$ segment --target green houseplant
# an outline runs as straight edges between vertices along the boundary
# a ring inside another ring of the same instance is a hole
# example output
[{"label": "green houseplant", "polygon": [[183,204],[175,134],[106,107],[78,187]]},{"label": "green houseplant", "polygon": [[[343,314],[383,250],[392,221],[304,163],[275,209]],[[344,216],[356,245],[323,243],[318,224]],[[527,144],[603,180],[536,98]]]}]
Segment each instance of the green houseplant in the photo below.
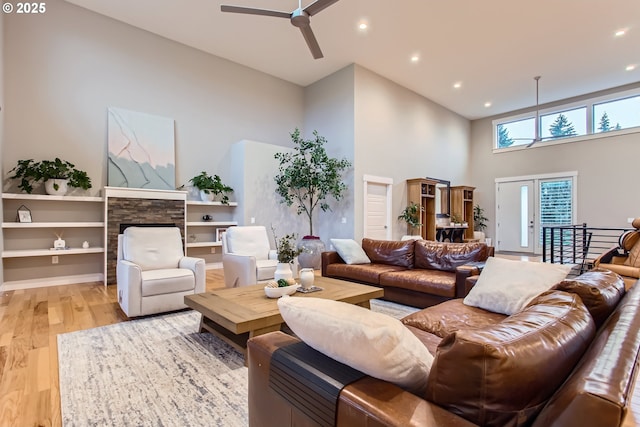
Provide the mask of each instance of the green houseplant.
[{"label": "green houseplant", "polygon": [[309,140],[301,138],[299,129],[296,128],[291,137],[294,144],[294,151],[290,153],[276,153],[275,157],[279,162],[279,172],[275,177],[277,194],[281,197],[281,201],[289,206],[296,205],[298,215],[304,213],[309,221],[309,235],[313,237],[313,212],[318,207],[323,211],[332,210],[326,200],[330,196],[339,201],[348,187],[342,181],[342,173],[352,165],[347,159],[338,159],[329,157],[324,147],[327,141],[315,131],[313,132],[314,138]]},{"label": "green houseplant", "polygon": [[277,153],[273,156],[279,161],[278,173],[274,178],[277,186],[275,191],[281,198],[281,202],[291,206],[295,204],[298,216],[303,213],[307,216],[309,223],[309,235],[303,237],[299,245],[304,247],[304,254],[300,255],[298,259],[300,265],[304,268],[320,269],[321,257],[321,252],[325,250],[325,245],[319,238],[313,235],[313,214],[315,209],[319,207],[323,212],[331,209],[326,199],[330,196],[339,202],[347,188],[346,184],[342,181],[342,173],[352,165],[347,159],[332,158],[328,156],[325,149],[326,139],[319,135],[317,131],[313,132],[314,138],[305,141],[300,135],[300,131],[296,128],[290,135],[294,145],[293,152],[283,153]]},{"label": "green houseplant", "polygon": [[478,239],[481,241],[485,241],[485,235],[484,230],[486,229],[488,220],[484,213],[484,209],[479,206],[480,205],[475,205],[473,209],[474,227],[474,238]]},{"label": "green houseplant", "polygon": [[86,190],[92,187],[91,180],[85,171],[76,169],[74,164],[57,158],[54,160],[44,160],[36,162],[32,159],[22,160],[18,160],[17,165],[8,172],[13,174],[8,178],[19,180],[18,188],[30,194],[33,190],[33,185],[37,182],[44,181],[46,190],[48,194],[65,194],[67,185]]},{"label": "green houseplant", "polygon": [[420,221],[420,215],[423,210],[422,207],[414,202],[411,202],[401,213],[398,217],[398,219],[407,223],[408,229],[408,234],[412,235],[416,233],[416,229],[418,229],[423,225]]},{"label": "green houseplant", "polygon": [[190,182],[201,191],[201,198],[203,201],[210,200],[216,195],[222,195],[221,203],[228,205],[229,203],[229,198],[227,193],[231,193],[235,190],[222,182],[220,177],[216,174],[212,176],[203,170],[200,174],[190,179]]}]

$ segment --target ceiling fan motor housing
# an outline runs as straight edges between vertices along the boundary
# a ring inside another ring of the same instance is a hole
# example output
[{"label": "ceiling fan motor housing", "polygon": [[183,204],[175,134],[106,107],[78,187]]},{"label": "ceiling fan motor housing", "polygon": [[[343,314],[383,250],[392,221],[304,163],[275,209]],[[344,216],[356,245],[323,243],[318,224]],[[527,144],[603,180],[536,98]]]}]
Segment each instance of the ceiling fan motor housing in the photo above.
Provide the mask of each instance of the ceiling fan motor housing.
[{"label": "ceiling fan motor housing", "polygon": [[299,9],[297,9],[291,13],[291,24],[296,27],[300,28],[301,27],[309,26],[310,24],[309,14],[304,11],[305,10]]}]

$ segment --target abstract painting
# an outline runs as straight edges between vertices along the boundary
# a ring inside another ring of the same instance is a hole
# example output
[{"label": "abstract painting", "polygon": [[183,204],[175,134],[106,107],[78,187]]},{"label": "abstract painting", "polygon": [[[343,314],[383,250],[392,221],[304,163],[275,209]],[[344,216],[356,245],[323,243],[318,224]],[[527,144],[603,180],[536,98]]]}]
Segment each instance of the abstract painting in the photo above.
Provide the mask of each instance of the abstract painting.
[{"label": "abstract painting", "polygon": [[174,120],[158,116],[116,108],[108,108],[108,186],[119,187],[175,190],[175,159]]}]

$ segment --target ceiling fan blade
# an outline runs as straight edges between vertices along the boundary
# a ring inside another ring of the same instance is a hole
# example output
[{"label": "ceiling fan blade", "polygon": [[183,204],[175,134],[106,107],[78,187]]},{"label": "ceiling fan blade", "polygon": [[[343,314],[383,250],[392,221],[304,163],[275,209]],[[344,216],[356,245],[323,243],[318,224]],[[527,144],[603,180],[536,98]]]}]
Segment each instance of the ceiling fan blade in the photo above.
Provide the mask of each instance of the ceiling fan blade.
[{"label": "ceiling fan blade", "polygon": [[314,59],[319,59],[324,57],[318,43],[312,30],[311,27],[307,25],[308,26],[300,26],[300,30],[312,54]]},{"label": "ceiling fan blade", "polygon": [[227,5],[221,5],[221,12],[227,12],[247,14],[277,17],[290,19],[291,13],[284,12],[271,10],[261,9],[242,7]]},{"label": "ceiling fan blade", "polygon": [[317,1],[311,4],[304,9],[304,13],[305,12],[310,16],[312,16],[318,13],[328,7],[337,2],[339,0],[317,0]]}]

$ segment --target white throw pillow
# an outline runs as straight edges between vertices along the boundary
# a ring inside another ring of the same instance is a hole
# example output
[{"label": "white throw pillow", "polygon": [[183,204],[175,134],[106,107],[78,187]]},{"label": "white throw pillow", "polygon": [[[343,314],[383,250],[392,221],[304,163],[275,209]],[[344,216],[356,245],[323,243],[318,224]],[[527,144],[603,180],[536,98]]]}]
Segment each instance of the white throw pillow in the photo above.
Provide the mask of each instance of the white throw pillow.
[{"label": "white throw pillow", "polygon": [[345,262],[347,264],[367,264],[372,262],[370,260],[360,245],[352,239],[329,239],[340,256]]},{"label": "white throw pillow", "polygon": [[522,310],[536,296],[548,290],[554,285],[564,279],[572,267],[567,265],[535,262],[517,261],[500,258],[489,257],[476,283],[467,296],[463,299],[464,304],[507,315],[512,315]]},{"label": "white throw pillow", "polygon": [[283,297],[278,300],[278,306],[284,320],[294,333],[309,346],[338,361],[374,377],[391,382],[421,396],[425,389],[433,358],[425,346],[398,319],[351,304],[318,298]]}]

